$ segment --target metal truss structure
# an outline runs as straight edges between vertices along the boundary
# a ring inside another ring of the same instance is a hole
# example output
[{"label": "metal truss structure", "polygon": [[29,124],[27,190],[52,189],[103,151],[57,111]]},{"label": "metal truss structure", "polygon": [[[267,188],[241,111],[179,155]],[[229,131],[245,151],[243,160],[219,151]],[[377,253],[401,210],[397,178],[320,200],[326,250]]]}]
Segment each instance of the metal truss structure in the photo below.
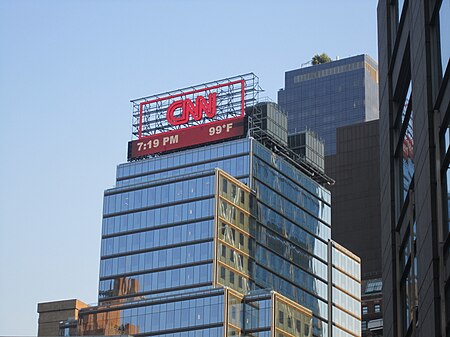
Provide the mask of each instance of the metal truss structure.
[{"label": "metal truss structure", "polygon": [[258,95],[261,90],[258,77],[251,73],[236,76],[172,91],[151,96],[144,97],[132,100],[133,107],[132,130],[133,139],[139,139],[156,134],[180,129],[206,123],[209,122],[207,118],[198,121],[192,120],[185,124],[181,125],[171,125],[167,119],[167,112],[170,105],[177,101],[190,99],[193,103],[200,94],[206,97],[215,92],[217,109],[214,120],[223,120],[235,117],[243,117],[245,108],[254,105],[258,102]]}]

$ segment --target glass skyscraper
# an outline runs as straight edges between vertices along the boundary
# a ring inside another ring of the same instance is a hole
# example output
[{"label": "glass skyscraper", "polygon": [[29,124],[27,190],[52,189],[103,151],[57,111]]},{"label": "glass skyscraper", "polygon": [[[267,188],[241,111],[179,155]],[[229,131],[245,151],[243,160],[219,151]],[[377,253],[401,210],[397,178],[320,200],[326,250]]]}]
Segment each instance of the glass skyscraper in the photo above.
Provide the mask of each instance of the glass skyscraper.
[{"label": "glass skyscraper", "polygon": [[274,328],[279,336],[327,336],[330,328],[335,336],[358,336],[360,332],[360,306],[359,261],[357,257],[331,241],[330,214],[330,192],[253,139],[245,138],[125,164],[118,166],[116,187],[105,191],[99,294],[99,307],[84,309],[80,315],[80,332],[87,335],[118,331],[134,334],[174,336],[219,336],[228,335],[270,336]]},{"label": "glass skyscraper", "polygon": [[[360,336],[360,259],[331,239],[331,196],[329,191],[300,170],[300,164],[288,158],[278,149],[270,149],[250,135],[238,138],[138,159],[117,166],[116,186],[105,191],[104,200],[98,305],[79,309],[75,332],[80,335],[120,335],[177,337],[256,336],[261,337]],[[74,325],[64,321],[60,327],[63,335],[73,334]],[[284,148],[281,141],[277,147]]]},{"label": "glass skyscraper", "polygon": [[285,88],[278,91],[278,103],[288,114],[288,133],[297,133],[306,129],[314,131],[325,142],[325,155],[331,155],[336,153],[336,141],[335,132],[338,127],[378,119],[378,68],[376,62],[367,55],[359,55],[351,57],[285,72]]}]

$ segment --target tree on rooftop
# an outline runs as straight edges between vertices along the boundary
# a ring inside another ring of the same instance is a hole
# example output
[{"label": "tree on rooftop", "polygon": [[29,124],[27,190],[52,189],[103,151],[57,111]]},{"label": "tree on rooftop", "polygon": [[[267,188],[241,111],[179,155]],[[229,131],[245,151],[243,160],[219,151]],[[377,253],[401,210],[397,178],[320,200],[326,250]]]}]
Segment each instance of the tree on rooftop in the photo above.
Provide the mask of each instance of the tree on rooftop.
[{"label": "tree on rooftop", "polygon": [[313,56],[311,61],[313,66],[314,65],[330,62],[332,61],[330,57],[325,53],[321,53],[323,54],[317,54]]}]

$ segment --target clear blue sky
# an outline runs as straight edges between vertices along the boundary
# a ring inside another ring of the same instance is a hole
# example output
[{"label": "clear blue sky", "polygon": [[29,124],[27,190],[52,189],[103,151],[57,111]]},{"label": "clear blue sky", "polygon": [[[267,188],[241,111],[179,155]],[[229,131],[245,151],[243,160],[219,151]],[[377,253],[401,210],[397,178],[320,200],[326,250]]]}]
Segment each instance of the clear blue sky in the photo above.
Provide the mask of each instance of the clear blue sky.
[{"label": "clear blue sky", "polygon": [[0,335],[37,335],[36,303],[44,301],[78,298],[88,303],[96,302],[98,276],[103,190],[114,185],[116,165],[126,160],[127,141],[131,139],[131,99],[248,72],[258,75],[266,95],[276,100],[276,91],[284,86],[284,72],[299,67],[316,53],[326,52],[333,58],[367,53],[377,60],[376,23],[376,0],[268,1],[232,1],[106,0],[48,1],[0,0],[0,303]]}]

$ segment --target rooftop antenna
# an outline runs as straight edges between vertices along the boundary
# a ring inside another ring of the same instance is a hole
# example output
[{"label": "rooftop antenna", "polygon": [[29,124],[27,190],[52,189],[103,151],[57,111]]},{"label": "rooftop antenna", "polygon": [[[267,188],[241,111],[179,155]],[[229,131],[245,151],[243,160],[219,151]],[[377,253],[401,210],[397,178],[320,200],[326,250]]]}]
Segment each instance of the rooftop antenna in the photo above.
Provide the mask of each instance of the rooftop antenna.
[{"label": "rooftop antenna", "polygon": [[313,61],[309,60],[306,62],[301,64],[301,68],[306,65],[313,63],[311,62]]}]

